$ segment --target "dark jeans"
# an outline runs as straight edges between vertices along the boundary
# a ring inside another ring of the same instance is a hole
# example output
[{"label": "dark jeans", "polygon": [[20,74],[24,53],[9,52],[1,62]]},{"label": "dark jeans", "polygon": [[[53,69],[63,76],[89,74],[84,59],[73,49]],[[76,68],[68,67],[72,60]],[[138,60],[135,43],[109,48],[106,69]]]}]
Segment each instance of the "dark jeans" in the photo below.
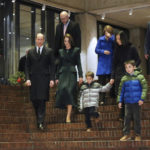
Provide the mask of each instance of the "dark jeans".
[{"label": "dark jeans", "polygon": [[90,107],[84,108],[85,118],[85,122],[87,126],[87,128],[91,128],[92,126],[91,121],[91,117],[93,117],[98,118],[99,116],[98,112],[97,112],[95,107],[93,106],[94,107]]},{"label": "dark jeans", "polygon": [[133,117],[134,125],[134,130],[136,135],[140,135],[141,134],[141,130],[140,117],[141,107],[137,104],[139,103],[134,103],[136,104],[125,104],[125,115],[124,126],[124,130],[123,128],[124,135],[129,135],[130,133],[130,123]]},{"label": "dark jeans", "polygon": [[[110,80],[110,75],[99,75],[98,78],[99,83],[103,86]],[[105,96],[106,98],[106,93],[100,93],[100,100],[104,102],[105,103],[106,103],[106,99]]]},{"label": "dark jeans", "polygon": [[37,124],[44,123],[45,113],[46,108],[46,104],[45,100],[33,100],[32,103],[35,110],[36,115],[37,119]]}]

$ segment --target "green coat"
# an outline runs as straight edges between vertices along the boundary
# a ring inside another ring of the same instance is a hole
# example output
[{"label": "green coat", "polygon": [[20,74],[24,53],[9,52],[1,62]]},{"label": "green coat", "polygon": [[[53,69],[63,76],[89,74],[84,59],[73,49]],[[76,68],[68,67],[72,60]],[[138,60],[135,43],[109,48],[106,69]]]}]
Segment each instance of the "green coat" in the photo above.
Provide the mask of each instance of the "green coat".
[{"label": "green coat", "polygon": [[59,80],[58,87],[56,95],[56,107],[63,108],[67,106],[68,105],[75,105],[75,98],[77,90],[77,72],[75,66],[77,66],[78,72],[79,77],[83,77],[82,74],[82,70],[80,56],[80,50],[79,48],[75,48],[73,49],[68,50],[64,49],[60,49],[59,52],[59,63],[57,71],[56,78]]}]

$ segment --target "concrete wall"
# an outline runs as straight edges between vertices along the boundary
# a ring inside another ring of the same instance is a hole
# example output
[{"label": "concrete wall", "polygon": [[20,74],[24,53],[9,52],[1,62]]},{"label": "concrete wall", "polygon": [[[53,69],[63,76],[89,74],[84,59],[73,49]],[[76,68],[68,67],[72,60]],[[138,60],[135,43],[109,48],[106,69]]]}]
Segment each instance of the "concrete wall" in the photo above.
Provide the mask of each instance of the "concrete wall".
[{"label": "concrete wall", "polygon": [[[85,13],[86,14],[81,14],[76,16],[76,20],[79,24],[82,32],[81,31],[82,37],[82,45],[81,49],[82,49],[81,55],[82,69],[83,67],[84,76],[87,71],[92,71],[96,74],[97,64],[97,55],[95,53],[95,49],[97,42],[97,32],[96,17]],[[95,80],[96,78],[96,76],[95,75]]]},{"label": "concrete wall", "polygon": [[141,3],[149,3],[150,1],[148,0],[86,0],[86,8],[85,6],[86,11],[88,11],[100,9],[110,8],[115,7],[124,6]]},{"label": "concrete wall", "polygon": [[32,1],[43,4],[54,7],[66,10],[69,10],[73,12],[82,12],[80,11],[84,12],[85,8],[85,1],[87,0],[32,0]]}]

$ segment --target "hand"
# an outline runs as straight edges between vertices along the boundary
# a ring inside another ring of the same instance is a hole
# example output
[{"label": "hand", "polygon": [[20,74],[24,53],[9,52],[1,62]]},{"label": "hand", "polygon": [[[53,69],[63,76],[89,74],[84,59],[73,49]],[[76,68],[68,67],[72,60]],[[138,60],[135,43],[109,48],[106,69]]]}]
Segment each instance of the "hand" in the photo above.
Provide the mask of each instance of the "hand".
[{"label": "hand", "polygon": [[110,51],[106,50],[104,52],[105,55],[110,55]]},{"label": "hand", "polygon": [[109,82],[112,86],[114,83],[114,79],[110,79],[110,82]]},{"label": "hand", "polygon": [[55,84],[57,85],[59,81],[60,80],[55,80]]},{"label": "hand", "polygon": [[139,105],[139,106],[143,105],[144,102],[141,100],[140,99],[138,103]]},{"label": "hand", "polygon": [[27,87],[31,86],[31,81],[29,80],[27,80],[25,84],[27,85],[25,86],[29,86]]},{"label": "hand", "polygon": [[79,78],[79,85],[82,84],[83,80],[83,78]]},{"label": "hand", "polygon": [[145,54],[145,59],[148,60],[149,55],[147,54]]},{"label": "hand", "polygon": [[111,35],[110,33],[106,31],[105,34],[108,39],[109,37],[110,39]]},{"label": "hand", "polygon": [[49,85],[51,88],[54,87],[54,82],[55,81],[51,80]]},{"label": "hand", "polygon": [[122,107],[122,103],[119,103],[118,106],[120,110]]}]

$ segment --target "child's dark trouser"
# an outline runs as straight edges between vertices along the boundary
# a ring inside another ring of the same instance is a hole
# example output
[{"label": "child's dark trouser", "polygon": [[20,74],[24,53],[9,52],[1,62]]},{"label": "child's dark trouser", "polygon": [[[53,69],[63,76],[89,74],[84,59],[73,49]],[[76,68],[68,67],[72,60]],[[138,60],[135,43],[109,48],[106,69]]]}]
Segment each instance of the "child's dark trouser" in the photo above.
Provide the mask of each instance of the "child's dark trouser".
[{"label": "child's dark trouser", "polygon": [[124,135],[129,135],[130,133],[130,123],[133,117],[134,125],[134,130],[136,135],[140,135],[141,134],[141,130],[140,117],[140,113],[141,107],[137,104],[139,103],[134,103],[136,104],[125,104],[125,115],[124,126],[124,130],[123,128]]},{"label": "child's dark trouser", "polygon": [[85,116],[85,122],[87,126],[87,128],[91,128],[92,126],[91,121],[91,117],[93,117],[98,118],[99,116],[98,112],[97,112],[95,107],[93,106],[94,107],[90,107],[84,108]]}]

